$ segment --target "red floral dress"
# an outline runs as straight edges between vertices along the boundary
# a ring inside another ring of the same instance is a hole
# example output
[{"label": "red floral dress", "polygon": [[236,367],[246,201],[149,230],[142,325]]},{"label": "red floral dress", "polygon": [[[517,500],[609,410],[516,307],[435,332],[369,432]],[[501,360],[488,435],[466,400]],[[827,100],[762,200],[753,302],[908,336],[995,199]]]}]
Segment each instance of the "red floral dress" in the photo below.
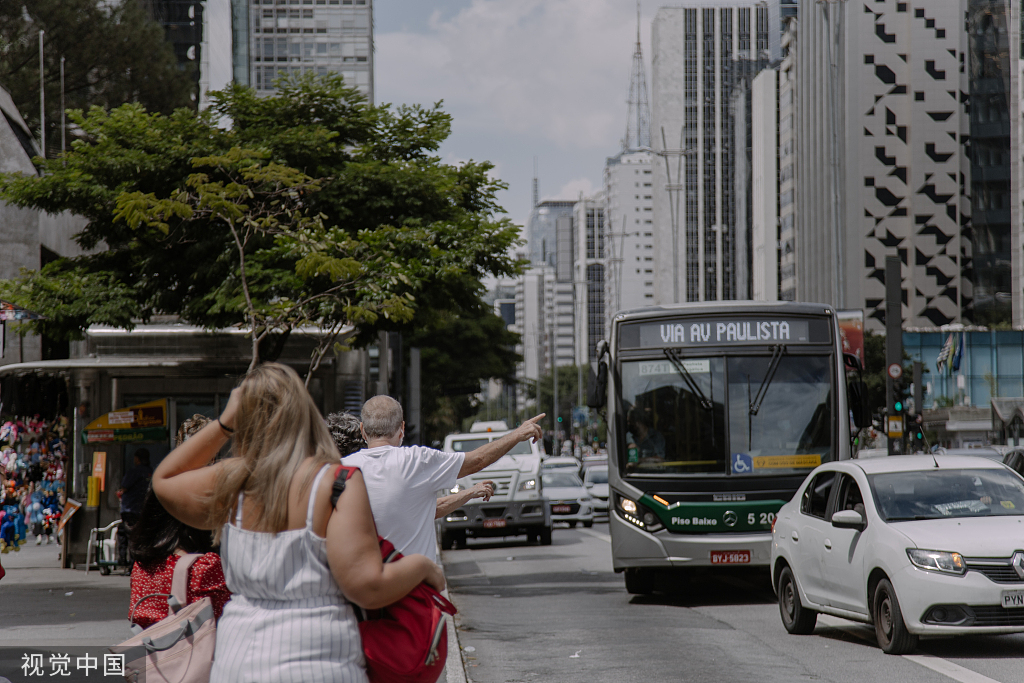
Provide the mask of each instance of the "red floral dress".
[{"label": "red floral dress", "polygon": [[[231,593],[227,588],[219,554],[211,552],[197,558],[190,569],[186,595],[187,604],[194,603],[204,597],[210,597],[217,620],[221,616],[224,606],[231,599]],[[174,568],[180,556],[175,554],[168,557],[164,564],[150,567],[151,571],[147,571],[138,561],[134,565],[131,576],[131,598],[129,608],[129,618],[132,619],[131,610],[142,597],[157,593],[170,594]],[[168,616],[168,606],[166,598],[153,597],[145,601],[135,609],[133,621],[145,629]]]}]

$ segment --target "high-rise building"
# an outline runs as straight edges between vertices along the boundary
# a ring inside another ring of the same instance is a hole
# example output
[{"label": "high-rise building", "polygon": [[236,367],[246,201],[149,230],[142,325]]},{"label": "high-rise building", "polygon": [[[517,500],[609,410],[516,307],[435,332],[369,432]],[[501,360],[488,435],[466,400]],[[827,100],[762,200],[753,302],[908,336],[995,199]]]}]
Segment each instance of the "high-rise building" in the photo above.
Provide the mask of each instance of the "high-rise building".
[{"label": "high-rise building", "polygon": [[629,149],[607,159],[604,171],[605,223],[606,229],[606,336],[610,331],[611,317],[618,311],[654,304],[654,244],[652,171],[653,155],[649,149]]},{"label": "high-rise building", "polygon": [[575,365],[586,365],[596,360],[596,346],[599,340],[606,338],[606,252],[605,197],[600,193],[593,197],[580,199],[574,207],[573,228],[575,247],[574,279],[575,289]]},{"label": "high-rise building", "polygon": [[[235,25],[234,40],[234,76],[236,81],[250,85],[261,95],[274,93],[273,81],[281,75],[312,73],[320,75],[335,72],[342,74],[347,84],[355,86],[373,103],[374,97],[374,64],[372,0],[241,0],[231,0]],[[239,25],[248,27],[247,31],[239,31]]]},{"label": "high-rise building", "polygon": [[[796,276],[798,299],[834,303],[834,283],[843,283],[840,307],[865,309],[866,324],[878,328],[884,321],[884,258],[896,254],[902,261],[903,319],[907,326],[924,327],[959,322],[1024,324],[1024,303],[1020,292],[1021,169],[1011,152],[1021,140],[1021,90],[1016,76],[1021,66],[1020,7],[1004,0],[958,0],[949,4],[882,0],[865,13],[849,5],[830,5],[832,24],[843,28],[832,42],[837,64],[838,155],[830,153],[829,31],[825,7],[815,4],[803,7],[795,38],[797,101],[795,129],[797,153]],[[841,237],[838,252],[840,278],[835,279],[837,254],[832,242],[833,168],[838,174]]]},{"label": "high-rise building", "polygon": [[752,116],[750,91],[752,79],[769,64],[769,33],[780,28],[770,26],[766,0],[684,0],[681,6],[660,9],[653,23],[652,148],[668,162],[653,164],[654,276],[655,304],[749,298],[751,294],[750,270],[752,206],[750,201]]},{"label": "high-rise building", "polygon": [[[559,220],[565,225],[571,225],[573,207],[576,201],[568,200],[545,200],[538,203],[534,206],[528,218],[526,226],[527,246],[528,251],[527,257],[532,265],[537,266],[546,264],[555,268],[558,261],[558,242],[557,237]],[[563,236],[568,233],[563,232]]]}]

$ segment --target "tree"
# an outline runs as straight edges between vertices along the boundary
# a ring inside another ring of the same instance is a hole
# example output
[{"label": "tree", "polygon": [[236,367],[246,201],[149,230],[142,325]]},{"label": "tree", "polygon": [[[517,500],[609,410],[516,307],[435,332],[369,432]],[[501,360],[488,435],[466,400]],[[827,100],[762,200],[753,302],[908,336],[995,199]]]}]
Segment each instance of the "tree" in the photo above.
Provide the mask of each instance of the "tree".
[{"label": "tree", "polygon": [[516,364],[522,359],[514,350],[520,336],[508,330],[503,319],[488,311],[478,316],[458,316],[446,311],[425,326],[415,329],[406,339],[407,346],[421,348],[422,377],[421,384],[422,407],[424,419],[423,442],[428,443],[460,430],[464,419],[476,413],[473,396],[481,392],[481,383],[492,378],[508,382],[514,381]]},{"label": "tree", "polygon": [[[445,316],[480,316],[481,277],[515,275],[520,265],[508,255],[519,234],[494,200],[503,183],[490,177],[490,163],[445,164],[433,154],[450,131],[450,117],[439,108],[373,106],[334,74],[322,79],[309,76],[280,81],[277,96],[259,99],[251,89],[235,86],[211,95],[214,105],[204,113],[180,109],[169,115],[150,113],[138,104],[71,114],[82,134],[64,158],[45,161],[42,176],[0,175],[0,198],[17,205],[55,212],[69,210],[89,219],[76,241],[86,249],[107,248],[75,259],[60,259],[17,280],[0,283],[0,295],[46,316],[31,328],[54,338],[79,338],[90,324],[102,323],[126,329],[157,314],[173,314],[209,330],[242,324],[253,337],[252,363],[274,358],[295,328],[312,325],[321,331],[311,370],[334,347],[343,328],[355,328],[352,344],[368,343],[378,331],[422,328]],[[230,130],[216,125],[223,116],[232,119]],[[83,291],[96,296],[83,302]]]},{"label": "tree", "polygon": [[39,29],[44,30],[44,85],[47,116],[47,147],[50,155],[60,150],[60,59],[65,57],[65,103],[67,108],[84,109],[94,105],[108,109],[129,102],[138,102],[149,110],[168,114],[176,108],[192,106],[193,73],[180,67],[161,26],[152,20],[137,0],[110,2],[106,0],[31,0],[31,2],[0,2],[0,83],[6,88],[31,129],[39,128]]}]

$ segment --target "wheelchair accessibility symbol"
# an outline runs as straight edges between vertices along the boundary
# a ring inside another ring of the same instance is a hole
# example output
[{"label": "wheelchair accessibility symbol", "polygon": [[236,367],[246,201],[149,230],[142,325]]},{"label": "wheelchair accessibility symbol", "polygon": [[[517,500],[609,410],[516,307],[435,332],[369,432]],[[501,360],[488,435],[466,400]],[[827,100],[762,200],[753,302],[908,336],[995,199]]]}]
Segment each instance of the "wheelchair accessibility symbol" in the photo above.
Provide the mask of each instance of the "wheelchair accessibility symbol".
[{"label": "wheelchair accessibility symbol", "polygon": [[743,453],[734,453],[732,456],[732,473],[737,474],[748,473],[752,472],[752,458],[749,454]]}]

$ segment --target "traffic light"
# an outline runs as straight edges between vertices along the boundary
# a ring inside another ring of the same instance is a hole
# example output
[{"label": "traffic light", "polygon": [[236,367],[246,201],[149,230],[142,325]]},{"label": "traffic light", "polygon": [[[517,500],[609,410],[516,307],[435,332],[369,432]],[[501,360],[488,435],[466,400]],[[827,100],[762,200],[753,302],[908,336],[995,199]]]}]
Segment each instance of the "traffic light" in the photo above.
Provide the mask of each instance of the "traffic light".
[{"label": "traffic light", "polygon": [[896,400],[894,406],[895,412],[898,413],[902,412],[903,408],[903,404],[901,400]]},{"label": "traffic light", "polygon": [[560,423],[562,423],[563,422],[563,418],[560,416],[557,417],[557,422]]}]

